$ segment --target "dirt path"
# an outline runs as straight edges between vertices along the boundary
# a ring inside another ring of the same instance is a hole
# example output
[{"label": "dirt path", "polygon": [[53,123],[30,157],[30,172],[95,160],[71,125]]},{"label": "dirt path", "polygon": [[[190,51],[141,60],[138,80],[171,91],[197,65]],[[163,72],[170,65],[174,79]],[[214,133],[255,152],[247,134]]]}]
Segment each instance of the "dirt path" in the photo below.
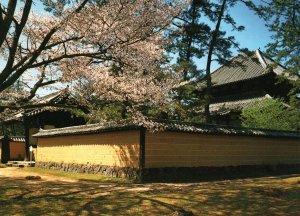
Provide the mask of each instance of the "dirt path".
[{"label": "dirt path", "polygon": [[59,177],[51,175],[39,174],[31,172],[27,172],[23,170],[23,168],[12,167],[8,167],[6,168],[1,168],[0,171],[0,177],[19,178],[25,178],[29,176],[40,176],[42,181],[55,181],[70,182],[77,182],[77,180],[69,179],[71,178]]},{"label": "dirt path", "polygon": [[[170,184],[163,183],[141,184],[109,183],[98,181],[76,180],[65,177],[59,177],[49,174],[40,174],[32,172],[27,172],[26,169],[14,168],[0,168],[0,200],[1,206],[6,206],[0,208],[0,215],[54,215],[66,215],[70,216],[85,215],[104,215],[102,216],[129,215],[145,216],[152,215],[172,215],[175,211],[183,210],[187,212],[191,212],[196,215],[300,215],[300,207],[299,203],[300,193],[300,175],[292,175],[218,181],[192,183]],[[37,175],[41,176],[41,180],[29,180],[25,177]]]},{"label": "dirt path", "polygon": [[37,181],[32,181],[36,183],[37,183],[41,181],[50,183],[53,182],[65,184],[66,183],[72,183],[75,185],[84,185],[89,187],[96,186],[94,185],[100,186],[103,188],[107,188],[111,189],[112,187],[117,191],[131,191],[136,192],[143,191],[147,191],[151,190],[150,185],[152,184],[125,184],[109,183],[105,183],[100,181],[98,182],[80,180],[73,179],[66,177],[62,177],[56,176],[49,174],[43,174],[32,172],[25,172],[27,171],[23,169],[25,168],[9,167],[5,167],[7,168],[1,168],[0,171],[0,177],[13,178],[22,180],[26,180],[26,177],[33,177],[38,176],[41,178]]}]

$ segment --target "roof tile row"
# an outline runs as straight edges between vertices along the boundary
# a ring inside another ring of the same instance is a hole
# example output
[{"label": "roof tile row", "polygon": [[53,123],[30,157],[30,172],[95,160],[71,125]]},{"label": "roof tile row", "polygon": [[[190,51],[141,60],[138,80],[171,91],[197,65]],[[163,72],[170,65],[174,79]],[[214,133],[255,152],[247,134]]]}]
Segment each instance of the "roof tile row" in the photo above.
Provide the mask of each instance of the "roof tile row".
[{"label": "roof tile row", "polygon": [[[284,131],[269,130],[261,129],[255,129],[232,127],[225,126],[205,125],[194,125],[181,123],[171,122],[167,123],[153,122],[154,127],[148,129],[151,131],[164,131],[185,132],[205,134],[237,135],[262,136],[275,137],[279,137],[300,138],[300,132]],[[71,135],[90,134],[94,134],[101,133],[109,131],[130,130],[137,129],[144,127],[144,126],[130,122],[122,121],[120,122],[110,122],[99,124],[94,124],[62,128],[47,130],[41,130],[33,137],[43,137],[64,136]]]}]

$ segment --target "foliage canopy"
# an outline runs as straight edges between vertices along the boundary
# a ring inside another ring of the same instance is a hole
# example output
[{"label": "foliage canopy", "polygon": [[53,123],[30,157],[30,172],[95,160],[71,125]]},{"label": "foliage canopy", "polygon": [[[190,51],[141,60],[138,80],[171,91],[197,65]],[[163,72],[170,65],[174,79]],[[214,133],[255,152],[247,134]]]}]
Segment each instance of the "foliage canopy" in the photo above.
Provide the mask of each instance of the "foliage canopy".
[{"label": "foliage canopy", "polygon": [[292,108],[288,106],[279,100],[273,99],[265,99],[263,100],[257,101],[248,107],[243,110],[241,115],[242,125],[243,127],[258,128],[272,129],[283,130],[295,130],[299,129],[300,125],[300,110],[298,109]]}]

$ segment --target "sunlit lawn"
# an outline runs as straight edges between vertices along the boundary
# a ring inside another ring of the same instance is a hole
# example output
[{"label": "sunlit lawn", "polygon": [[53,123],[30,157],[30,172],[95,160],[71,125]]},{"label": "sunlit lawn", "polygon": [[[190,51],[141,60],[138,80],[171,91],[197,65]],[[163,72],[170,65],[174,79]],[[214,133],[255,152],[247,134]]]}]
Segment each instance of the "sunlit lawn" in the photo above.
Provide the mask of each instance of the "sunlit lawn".
[{"label": "sunlit lawn", "polygon": [[30,168],[25,168],[24,171],[34,173],[32,174],[39,175],[50,175],[54,176],[61,177],[69,178],[75,180],[95,181],[101,182],[116,183],[132,183],[133,181],[123,178],[113,178],[101,175],[88,174],[71,172],[64,172],[62,171],[45,169],[41,168],[32,167]]},{"label": "sunlit lawn", "polygon": [[[169,215],[173,212],[180,209],[193,212],[193,215],[300,215],[300,175],[233,180],[195,183],[169,184],[135,184],[126,182],[108,183],[112,180],[108,178],[103,179],[91,175],[62,174],[59,172],[47,172],[37,169],[31,169],[32,175],[42,175],[47,174],[66,177],[75,180],[74,182],[62,181],[49,181],[42,178],[41,180],[28,180],[24,178],[14,178],[1,175],[1,171],[9,168],[1,168],[0,173],[0,215]],[[17,172],[24,172],[29,170],[17,170]]]}]

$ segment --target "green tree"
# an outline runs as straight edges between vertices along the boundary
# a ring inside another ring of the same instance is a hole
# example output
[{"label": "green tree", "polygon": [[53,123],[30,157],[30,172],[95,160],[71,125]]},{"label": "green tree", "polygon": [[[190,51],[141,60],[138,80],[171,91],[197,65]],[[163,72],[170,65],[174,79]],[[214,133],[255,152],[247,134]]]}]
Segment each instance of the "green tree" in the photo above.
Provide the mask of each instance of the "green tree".
[{"label": "green tree", "polygon": [[[206,122],[209,122],[209,103],[211,99],[210,95],[211,81],[210,75],[211,71],[211,65],[212,61],[216,61],[221,64],[226,63],[228,59],[232,57],[232,47],[240,49],[238,44],[233,36],[228,36],[226,32],[221,29],[222,24],[228,24],[232,26],[234,31],[241,31],[245,28],[238,25],[230,14],[230,8],[234,6],[237,1],[229,0],[203,1],[199,0],[192,0],[188,8],[173,22],[173,28],[170,35],[174,40],[168,50],[172,53],[177,55],[176,70],[183,71],[183,75],[182,79],[191,83],[178,89],[174,94],[174,100],[171,109],[174,118],[187,121],[203,121],[203,118],[194,118],[198,116],[195,112],[201,105],[203,108],[206,103],[205,109],[207,118]],[[199,100],[199,95],[195,94],[192,81],[198,82],[206,79],[206,96]],[[206,65],[202,66],[197,66],[195,61],[206,57]]]},{"label": "green tree", "polygon": [[260,2],[262,3],[258,5],[250,4],[262,18],[266,21],[266,25],[270,31],[274,33],[272,37],[273,41],[267,45],[268,50],[267,51],[270,56],[275,58],[279,62],[283,62],[288,69],[295,74],[299,76],[300,68],[300,1],[292,0],[268,0]]},{"label": "green tree", "polygon": [[272,129],[283,130],[300,130],[300,114],[299,110],[286,105],[279,100],[271,99],[266,99],[264,100],[258,101],[243,110],[241,115],[242,125],[243,127],[258,128]]},{"label": "green tree", "polygon": [[272,38],[273,40],[267,46],[267,53],[279,63],[281,62],[286,67],[288,72],[298,80],[294,79],[294,87],[290,93],[290,104],[296,107],[300,107],[300,101],[296,94],[300,92],[300,1],[296,0],[266,0],[264,1],[260,1],[260,4],[254,4],[250,1],[247,2],[248,6],[253,7],[257,14],[261,17],[266,21],[266,26],[268,27],[269,31],[273,32]]},{"label": "green tree", "polygon": [[[175,71],[179,72],[180,71],[182,75],[181,80],[189,82],[192,80],[198,80],[203,78],[203,70],[197,67],[196,60],[205,57],[206,44],[205,44],[210,36],[210,26],[200,20],[204,15],[205,1],[193,0],[187,8],[174,20],[169,32],[168,36],[172,39],[172,43],[166,48],[169,53],[175,54],[176,58]],[[176,89],[173,93],[173,100],[169,107],[167,108],[168,118],[187,121],[195,121],[192,117],[196,116],[193,108],[199,106],[204,103],[195,95],[194,86],[191,84],[187,84]],[[157,114],[157,110],[153,112],[154,110],[150,111],[150,115]],[[166,111],[166,107],[162,108]]]}]

